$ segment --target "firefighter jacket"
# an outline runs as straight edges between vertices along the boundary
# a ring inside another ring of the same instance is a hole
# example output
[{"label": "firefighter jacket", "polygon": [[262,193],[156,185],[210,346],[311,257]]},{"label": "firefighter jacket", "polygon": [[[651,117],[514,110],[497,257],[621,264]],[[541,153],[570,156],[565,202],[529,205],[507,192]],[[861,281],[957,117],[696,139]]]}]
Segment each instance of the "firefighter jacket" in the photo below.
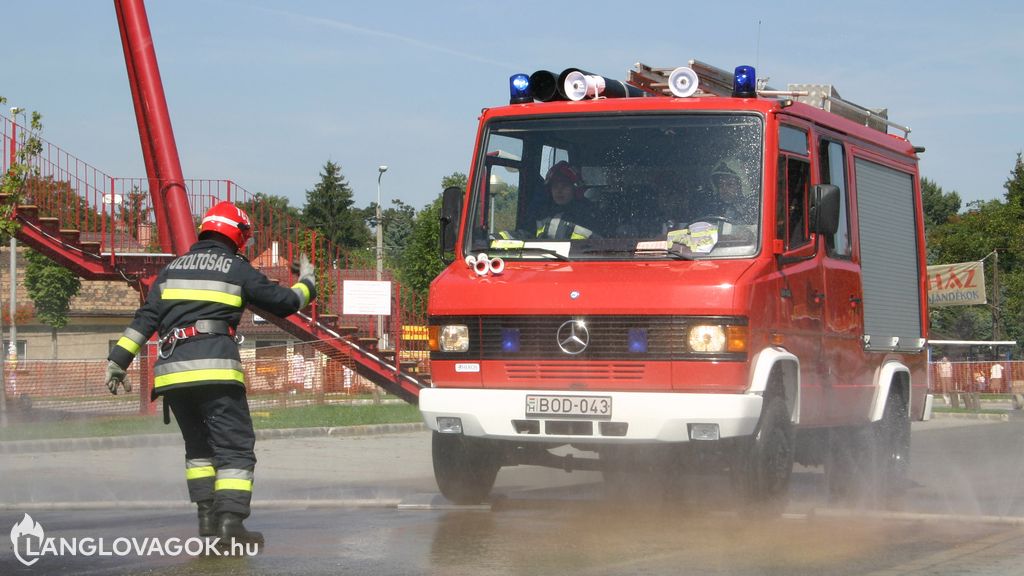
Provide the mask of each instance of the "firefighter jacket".
[{"label": "firefighter jacket", "polygon": [[[161,353],[154,366],[153,398],[170,390],[205,384],[230,384],[244,387],[245,383],[238,347],[233,334],[248,303],[275,315],[286,316],[303,308],[316,296],[314,282],[304,278],[290,288],[276,285],[232,249],[216,240],[201,240],[192,246],[188,253],[177,258],[161,270],[145,302],[136,313],[134,319],[113,348],[108,358],[126,370],[142,347],[156,331],[161,339]],[[196,323],[202,320],[201,326],[230,327],[230,331],[218,329],[181,338],[185,330],[195,331]]]}]

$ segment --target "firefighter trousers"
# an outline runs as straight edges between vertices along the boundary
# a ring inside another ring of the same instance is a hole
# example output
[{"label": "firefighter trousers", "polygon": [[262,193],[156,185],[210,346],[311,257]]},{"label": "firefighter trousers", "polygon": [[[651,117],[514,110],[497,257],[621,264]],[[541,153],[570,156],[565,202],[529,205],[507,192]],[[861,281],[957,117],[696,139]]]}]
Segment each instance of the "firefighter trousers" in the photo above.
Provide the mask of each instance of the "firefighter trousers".
[{"label": "firefighter trousers", "polygon": [[163,395],[179,426],[185,443],[186,477],[190,499],[194,502],[214,501],[214,514],[229,512],[249,517],[254,468],[256,463],[254,450],[255,436],[244,388],[236,385],[209,384],[168,391]]}]

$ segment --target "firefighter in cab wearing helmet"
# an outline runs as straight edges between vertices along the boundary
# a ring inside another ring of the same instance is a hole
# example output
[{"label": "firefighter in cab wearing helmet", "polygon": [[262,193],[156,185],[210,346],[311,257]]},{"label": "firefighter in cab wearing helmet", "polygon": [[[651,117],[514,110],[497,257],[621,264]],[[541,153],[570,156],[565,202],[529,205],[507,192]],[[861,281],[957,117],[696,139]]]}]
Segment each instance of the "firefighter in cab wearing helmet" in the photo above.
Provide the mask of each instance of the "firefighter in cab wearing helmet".
[{"label": "firefighter in cab wearing helmet", "polygon": [[550,202],[547,216],[538,220],[536,234],[537,238],[557,240],[576,240],[587,239],[594,235],[594,223],[598,220],[593,206],[584,195],[584,186],[578,173],[567,161],[560,161],[553,165],[548,171],[544,180],[544,186]]},{"label": "firefighter in cab wearing helmet", "polygon": [[263,544],[262,533],[248,531],[242,521],[249,516],[256,458],[254,452],[255,436],[246,398],[245,381],[235,332],[247,303],[279,316],[287,316],[305,307],[316,296],[314,271],[304,253],[301,258],[298,282],[289,288],[275,285],[237,252],[248,245],[252,235],[251,223],[245,212],[229,202],[221,202],[212,207],[202,219],[198,242],[160,271],[148,297],[108,357],[106,384],[115,395],[134,357],[155,331],[159,336],[159,357],[154,366],[153,399],[163,396],[165,409],[173,412],[185,442],[185,474],[190,500],[197,504],[200,536],[219,536],[223,545],[235,542]]}]

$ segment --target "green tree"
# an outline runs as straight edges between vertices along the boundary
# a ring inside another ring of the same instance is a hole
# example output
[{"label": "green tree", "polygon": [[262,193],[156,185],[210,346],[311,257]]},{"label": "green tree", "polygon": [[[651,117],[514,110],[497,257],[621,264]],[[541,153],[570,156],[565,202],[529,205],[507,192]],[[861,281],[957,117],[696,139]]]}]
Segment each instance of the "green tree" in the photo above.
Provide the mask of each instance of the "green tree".
[{"label": "green tree", "polygon": [[[401,261],[404,250],[412,233],[416,212],[415,208],[398,199],[392,199],[392,207],[382,210],[381,215],[383,223],[383,241],[385,268],[396,269]],[[365,210],[367,224],[372,227],[376,226],[376,202],[372,202]]]},{"label": "green tree", "polygon": [[[398,276],[404,288],[414,294],[419,305],[425,306],[430,284],[433,280],[446,267],[439,254],[439,222],[442,198],[440,194],[434,201],[427,205],[416,214],[406,248],[399,263]],[[441,179],[441,190],[453,186],[465,189],[467,178],[464,173],[456,172]],[[426,309],[420,309],[421,314]]]},{"label": "green tree", "polygon": [[361,211],[353,208],[353,193],[341,171],[340,166],[328,160],[323,169],[320,182],[311,190],[307,191],[306,205],[303,211],[303,220],[306,226],[317,230],[319,234],[338,247],[352,249],[365,248],[369,243],[371,234],[364,222]]},{"label": "green tree", "polygon": [[1006,192],[1005,196],[1008,209],[1004,217],[1007,224],[1003,226],[1010,231],[1011,237],[1007,238],[1007,251],[1005,255],[1000,253],[999,262],[1001,270],[1000,283],[1003,298],[1002,319],[1006,337],[1019,341],[1024,340],[1024,160],[1019,152],[1016,158],[1014,167],[1004,186]]},{"label": "green tree", "polygon": [[[7,199],[0,207],[0,240],[5,240],[15,233],[18,227],[17,221],[12,218],[14,208],[24,197],[27,182],[33,179],[38,179],[39,171],[32,161],[42,150],[42,142],[38,133],[42,131],[42,115],[34,110],[31,114],[28,132],[20,131],[21,141],[17,148],[15,160],[6,173],[0,176],[0,194],[5,195]],[[18,114],[23,114],[25,110],[15,107],[12,111],[12,120],[17,120]],[[6,97],[0,96],[0,105],[7,103]]]},{"label": "green tree", "polygon": [[297,262],[302,254],[306,254],[316,269],[317,293],[318,306],[322,313],[327,313],[330,309],[332,300],[337,288],[333,272],[334,267],[330,263],[338,260],[338,254],[330,252],[322,238],[318,236],[314,238],[313,231],[308,229],[298,232],[298,253],[294,257]]},{"label": "green tree", "polygon": [[51,327],[52,358],[57,359],[57,330],[67,325],[70,299],[79,293],[82,281],[68,269],[54,262],[47,257],[29,249],[26,253],[27,265],[25,275],[25,285],[34,304],[37,318],[44,324]]},{"label": "green tree", "polygon": [[959,212],[961,207],[961,199],[958,193],[954,191],[947,193],[936,183],[928,178],[921,178],[921,188],[923,209],[926,229],[945,223]]},{"label": "green tree", "polygon": [[115,214],[101,214],[91,209],[84,198],[73,188],[70,182],[62,180],[55,180],[50,176],[29,175],[22,183],[21,201],[38,206],[40,216],[56,217],[64,226],[77,228],[82,231],[98,232],[102,230],[105,223],[109,230],[112,217],[116,217],[119,222],[126,222],[128,214],[119,211]]},{"label": "green tree", "polygon": [[[1004,186],[1006,190],[1003,200],[978,201],[969,203],[965,212],[950,216],[944,221],[933,223],[928,230],[929,263],[938,264],[985,260],[986,285],[989,291],[987,308],[977,307],[934,307],[930,313],[931,338],[983,340],[992,338],[1021,340],[1024,335],[1024,163],[1018,153],[1014,167]],[[926,210],[930,201],[927,197],[924,201]],[[994,252],[998,252],[998,258],[992,257]],[[994,279],[998,272],[998,284]],[[998,285],[999,295],[994,293]]]},{"label": "green tree", "polygon": [[444,268],[438,249],[439,235],[439,222],[441,203],[441,198],[439,197],[418,212],[413,223],[413,228],[399,267],[399,279],[405,289],[411,290],[425,302],[430,283]]},{"label": "green tree", "polygon": [[298,208],[291,206],[287,197],[262,193],[255,193],[251,199],[237,204],[248,214],[252,223],[254,234],[260,247],[265,249],[272,241],[282,241],[295,238],[297,224],[302,221],[302,214]]},{"label": "green tree", "polygon": [[144,250],[148,252],[160,252],[159,231],[153,217],[153,210],[149,205],[150,197],[148,193],[144,192],[137,186],[133,186],[122,203],[122,210],[118,215],[118,219],[122,222],[127,222],[129,226],[129,232],[136,241],[145,242]]},{"label": "green tree", "polygon": [[1006,193],[1006,199],[1009,204],[1019,206],[1024,206],[1024,159],[1022,159],[1022,153],[1018,152],[1014,167],[1004,186]]},{"label": "green tree", "polygon": [[465,173],[457,172],[453,172],[451,175],[443,177],[441,184],[442,190],[451,187],[455,186],[465,190],[468,183],[468,179]]}]

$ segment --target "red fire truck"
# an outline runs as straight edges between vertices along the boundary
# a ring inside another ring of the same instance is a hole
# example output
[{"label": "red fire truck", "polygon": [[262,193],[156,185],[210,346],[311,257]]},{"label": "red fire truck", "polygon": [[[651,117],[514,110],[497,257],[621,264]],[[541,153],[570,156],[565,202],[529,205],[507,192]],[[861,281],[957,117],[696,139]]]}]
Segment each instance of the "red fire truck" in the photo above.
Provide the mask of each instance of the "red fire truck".
[{"label": "red fire truck", "polygon": [[448,189],[443,196],[441,246],[452,262],[432,284],[428,303],[432,386],[420,392],[419,407],[433,435],[433,465],[440,491],[452,501],[472,504],[487,499],[500,467],[527,464],[602,471],[609,483],[636,469],[657,469],[669,483],[685,467],[714,467],[731,475],[747,502],[763,506],[784,502],[793,464],[824,465],[831,493],[897,492],[909,464],[910,421],[931,414],[926,391],[925,247],[917,155],[906,128],[889,121],[885,111],[864,109],[841,98],[831,85],[793,85],[779,91],[758,83],[753,68],[741,65],[731,73],[691,59],[688,66],[669,70],[636,64],[625,83],[576,69],[512,76],[510,105],[483,111],[467,190]]}]

